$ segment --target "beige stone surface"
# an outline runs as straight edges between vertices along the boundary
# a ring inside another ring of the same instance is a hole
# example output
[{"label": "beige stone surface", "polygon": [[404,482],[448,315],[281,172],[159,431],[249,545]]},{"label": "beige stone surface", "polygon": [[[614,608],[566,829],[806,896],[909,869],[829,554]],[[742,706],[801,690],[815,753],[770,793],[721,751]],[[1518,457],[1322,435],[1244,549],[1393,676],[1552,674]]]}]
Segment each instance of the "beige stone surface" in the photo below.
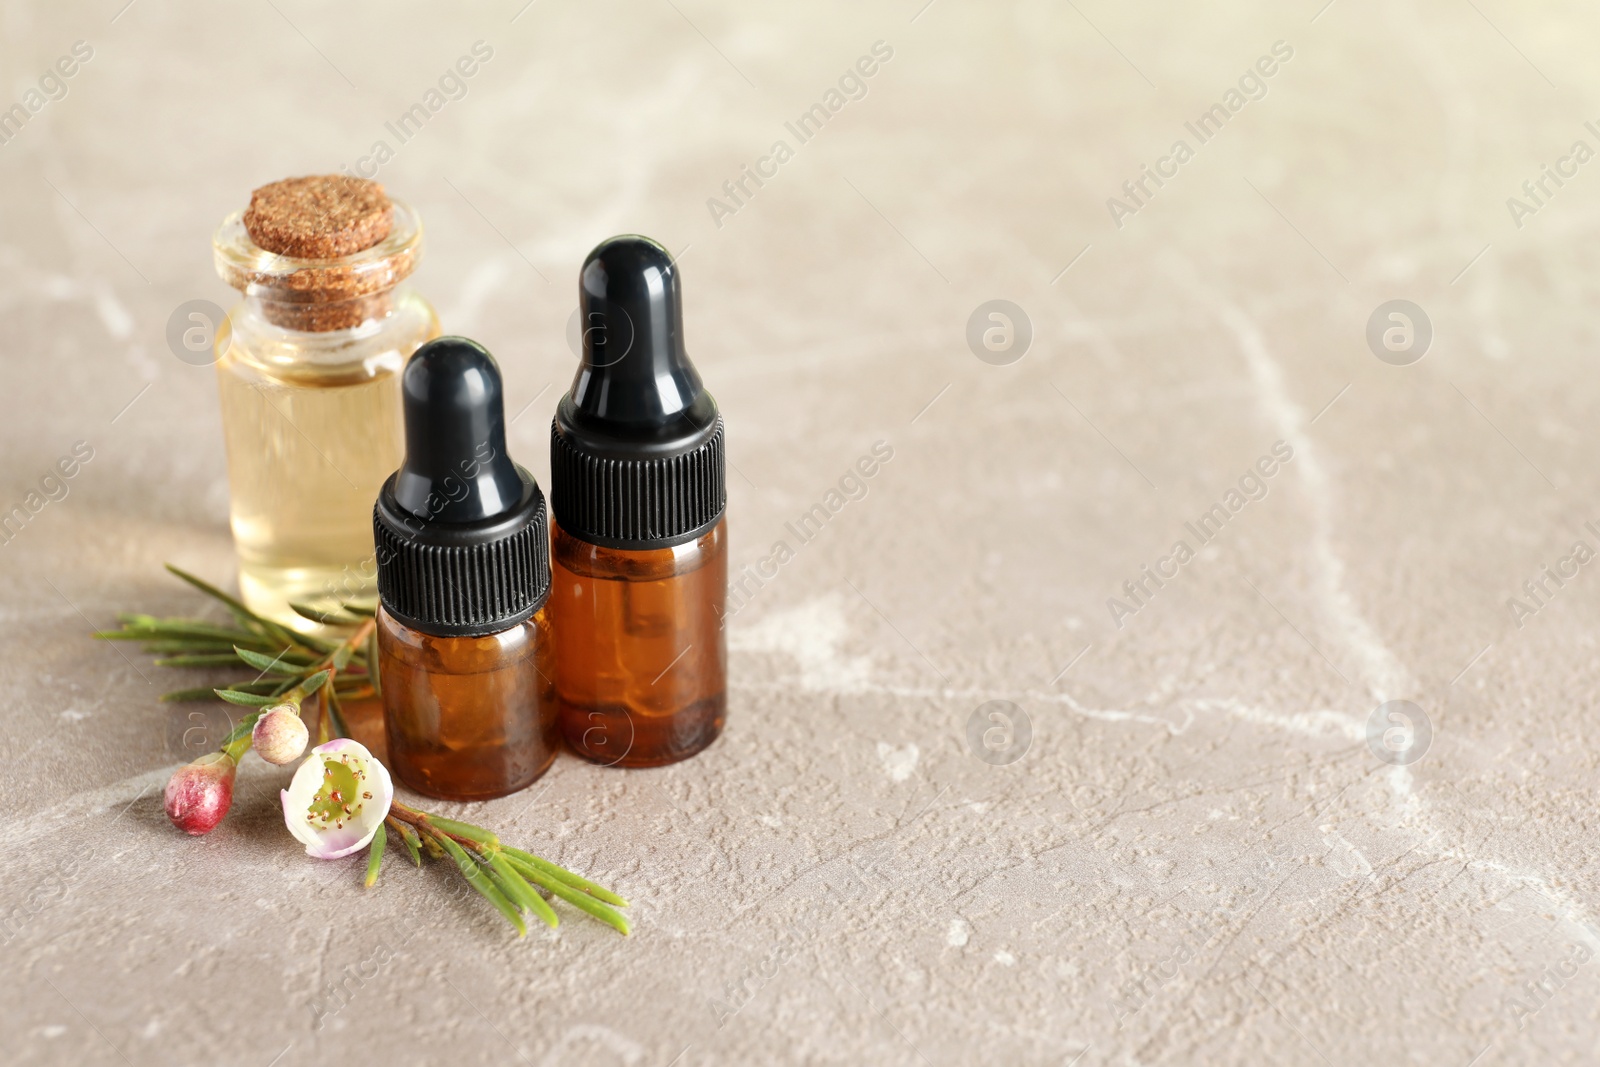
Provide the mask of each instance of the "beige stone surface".
[{"label": "beige stone surface", "polygon": [[[1596,703],[1600,578],[1570,553],[1600,547],[1594,355],[1600,168],[1573,144],[1600,149],[1593,7],[1429,0],[1137,5],[956,0],[770,5],[519,0],[480,5],[42,3],[0,2],[1,108],[84,41],[93,53],[0,149],[0,501],[9,509],[82,440],[94,457],[0,549],[2,1060],[17,1064],[1258,1064],[1582,1064],[1600,1059]],[[563,338],[583,253],[612,232],[645,231],[682,254],[691,350],[728,417],[735,565],[757,567],[783,539],[794,553],[730,620],[732,706],[726,736],[699,759],[664,770],[620,773],[565,758],[529,792],[462,811],[633,899],[630,939],[576,917],[522,941],[440,871],[393,868],[363,892],[358,861],[318,862],[298,853],[276,811],[285,772],[248,760],[233,815],[207,839],[180,838],[160,810],[172,722],[156,696],[180,678],[86,636],[120,610],[198,611],[161,562],[231,581],[225,475],[212,370],[173,357],[167,321],[188,300],[230,301],[210,267],[209,233],[259,183],[362,163],[380,139],[394,149],[377,176],[425,216],[430,246],[416,281],[454,331],[485,342],[506,368],[516,456],[544,477],[548,418],[575,365]],[[1367,319],[1393,298],[1421,305],[1434,335],[1421,361],[1391,366],[1368,349]],[[968,349],[968,316],[997,297],[1024,308],[1034,336],[1020,360],[995,366]],[[1385,763],[1366,739],[1373,710],[1398,698],[1422,708],[1432,740],[1415,763]],[[977,759],[968,719],[996,699],[1021,708],[1032,737],[1013,763]],[[787,529],[881,440],[894,457],[807,543]],[[787,129],[880,40],[893,53],[805,144]],[[481,40],[493,55],[403,144],[387,129]],[[1208,140],[1187,130],[1278,43],[1291,52]],[[1106,604],[1183,539],[1197,554],[1116,618]],[[719,213],[707,206],[747,164],[772,175]],[[1119,222],[1106,204],[1147,166],[1164,168]],[[1186,526],[1220,502],[1229,520],[1205,545]],[[1259,484],[1245,476],[1280,441],[1293,455]]]}]

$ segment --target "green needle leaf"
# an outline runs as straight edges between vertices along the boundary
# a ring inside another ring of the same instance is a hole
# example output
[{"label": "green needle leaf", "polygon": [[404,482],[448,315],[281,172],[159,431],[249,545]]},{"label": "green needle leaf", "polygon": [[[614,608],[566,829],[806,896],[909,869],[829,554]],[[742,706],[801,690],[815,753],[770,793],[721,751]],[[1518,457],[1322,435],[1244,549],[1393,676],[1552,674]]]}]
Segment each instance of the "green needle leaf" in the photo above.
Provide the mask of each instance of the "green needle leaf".
[{"label": "green needle leaf", "polygon": [[291,651],[287,648],[277,655],[272,656],[237,646],[234,650],[240,660],[262,672],[283,675],[297,675],[301,673],[297,665],[285,662],[285,656]]},{"label": "green needle leaf", "polygon": [[469,884],[495,906],[516,928],[520,937],[526,937],[527,929],[520,911],[504,894],[477,863],[471,859],[457,843],[442,835],[431,835],[453,860]]},{"label": "green needle leaf", "polygon": [[165,566],[173,574],[206,594],[223,603],[239,622],[249,630],[274,639],[281,644],[297,645],[325,652],[331,650],[331,646],[319,648],[315,639],[298,634],[284,626],[258,615],[237,599],[199,578],[169,563]]},{"label": "green needle leaf", "polygon": [[338,737],[350,737],[347,723],[344,717],[338,689],[334,687],[325,694],[324,706],[327,710],[331,729]]},{"label": "green needle leaf", "polygon": [[214,694],[223,700],[236,705],[252,707],[265,707],[279,703],[275,696],[267,695],[259,695],[242,692],[232,689],[214,689]]},{"label": "green needle leaf", "polygon": [[351,626],[359,624],[362,618],[350,616],[342,610],[338,608],[324,610],[302,602],[291,602],[288,605],[294,612],[302,617],[319,624],[335,626]]},{"label": "green needle leaf", "polygon": [[522,850],[506,846],[504,850],[509,855],[527,865],[531,866],[549,876],[581,890],[602,901],[620,907],[629,906],[625,899],[594,883],[548,861]]},{"label": "green needle leaf", "polygon": [[492,851],[486,854],[488,872],[501,890],[513,903],[526,910],[530,911],[552,928],[559,924],[559,918],[543,899],[508,862],[504,856]]},{"label": "green needle leaf", "polygon": [[422,861],[420,844],[414,831],[409,826],[391,817],[386,817],[386,823],[397,832],[408,851],[415,866],[421,869]]},{"label": "green needle leaf", "polygon": [[215,689],[207,687],[175,690],[165,693],[158,699],[162,702],[173,703],[200,702],[213,702],[220,699]]},{"label": "green needle leaf", "polygon": [[289,635],[289,641],[325,655],[334,651],[338,645],[338,642],[325,640],[312,635],[289,630],[283,627],[278,628]]},{"label": "green needle leaf", "polygon": [[428,814],[428,821],[439,830],[489,846],[498,847],[500,843],[496,835],[480,827],[440,816]]},{"label": "green needle leaf", "polygon": [[261,709],[244,715],[233,729],[222,747],[224,751],[228,751],[238,761],[252,745],[254,727],[262,713]]},{"label": "green needle leaf", "polygon": [[213,653],[183,654],[157,659],[152,662],[157,666],[179,668],[203,668],[229,666],[238,666],[241,661],[241,657],[230,651]]},{"label": "green needle leaf", "polygon": [[305,696],[309,696],[323,687],[333,672],[329,669],[324,669],[306,678],[294,687]]},{"label": "green needle leaf", "polygon": [[118,630],[96,632],[93,636],[105,640],[141,640],[165,638],[188,638],[247,645],[262,641],[261,635],[234,628],[218,626],[195,620],[158,621],[148,625],[128,626]]},{"label": "green needle leaf", "polygon": [[[222,640],[176,638],[178,639],[146,639],[142,651],[152,654],[231,654],[236,643]],[[261,638],[254,642],[243,643],[245,647],[250,647],[258,651],[267,651],[267,647]]]},{"label": "green needle leaf", "polygon": [[222,699],[229,699],[233,703],[241,703],[245,706],[262,707],[282,702],[269,686],[264,690],[259,683],[236,683],[225,688],[228,692],[240,697],[266,697],[266,704],[258,704],[253,701],[232,700],[218,695],[223,691],[212,687],[187,688],[170,691],[162,695],[159,700],[166,703],[213,702]]},{"label": "green needle leaf", "polygon": [[222,751],[231,757],[236,764],[253,745],[253,729],[261,714],[260,710],[244,715],[222,747]]},{"label": "green needle leaf", "polygon": [[385,826],[380,826],[369,847],[369,856],[364,883],[365,887],[370,888],[374,885],[378,877],[382,858],[387,841],[387,830]]},{"label": "green needle leaf", "polygon": [[565,883],[545,874],[532,865],[524,863],[508,853],[512,865],[530,881],[541,886],[627,936],[630,930],[626,919],[607,905]]},{"label": "green needle leaf", "polygon": [[216,587],[168,562],[165,567],[172,574],[209,596],[221,602],[238,618],[243,622],[266,622],[240,601]]}]

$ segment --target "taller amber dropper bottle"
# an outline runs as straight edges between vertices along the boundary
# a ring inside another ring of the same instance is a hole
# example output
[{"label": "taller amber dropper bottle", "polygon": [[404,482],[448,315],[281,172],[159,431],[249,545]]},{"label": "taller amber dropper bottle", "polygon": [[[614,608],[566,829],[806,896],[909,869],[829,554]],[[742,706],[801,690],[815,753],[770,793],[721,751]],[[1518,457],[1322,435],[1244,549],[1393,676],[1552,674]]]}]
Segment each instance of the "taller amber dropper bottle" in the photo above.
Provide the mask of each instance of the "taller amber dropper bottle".
[{"label": "taller amber dropper bottle", "polygon": [[552,426],[551,483],[553,509],[551,619],[556,638],[556,691],[562,731],[571,749],[593,762],[624,767],[653,767],[688,758],[712,743],[723,729],[726,710],[726,646],[723,624],[727,578],[726,494],[723,420],[684,348],[679,269],[662,245],[631,234],[606,240],[589,254],[580,277],[583,359],[569,394],[560,401]]}]

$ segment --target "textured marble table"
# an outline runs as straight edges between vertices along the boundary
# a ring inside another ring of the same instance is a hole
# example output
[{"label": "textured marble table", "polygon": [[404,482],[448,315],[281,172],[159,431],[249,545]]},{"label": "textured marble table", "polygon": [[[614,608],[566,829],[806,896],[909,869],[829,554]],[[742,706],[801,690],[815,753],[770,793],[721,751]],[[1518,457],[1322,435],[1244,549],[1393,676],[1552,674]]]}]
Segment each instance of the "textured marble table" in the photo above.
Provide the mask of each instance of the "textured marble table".
[{"label": "textured marble table", "polygon": [[[15,1064],[1130,1064],[1593,1063],[1600,1054],[1595,817],[1600,518],[1594,362],[1600,137],[1592,7],[1428,0],[1158,5],[932,2],[797,4],[498,2],[453,15],[426,4],[6,3],[0,7],[1,505],[22,508],[1,545],[2,1059]],[[452,330],[483,340],[506,368],[517,456],[544,478],[548,418],[575,365],[565,339],[583,253],[615,231],[656,235],[682,258],[691,349],[728,417],[735,596],[729,729],[701,758],[664,770],[620,773],[564,758],[528,793],[464,811],[632,898],[632,938],[577,918],[523,941],[441,872],[393,868],[364,892],[358,861],[311,861],[287,838],[276,795],[287,774],[249,758],[229,821],[204,840],[179,837],[160,809],[177,712],[155,699],[180,677],[86,635],[130,607],[178,615],[203,608],[160,564],[233,580],[214,372],[173,355],[168,321],[187,300],[230,301],[210,266],[210,231],[258,183],[337,168],[374,175],[423,211],[431,242],[417,282]]]}]

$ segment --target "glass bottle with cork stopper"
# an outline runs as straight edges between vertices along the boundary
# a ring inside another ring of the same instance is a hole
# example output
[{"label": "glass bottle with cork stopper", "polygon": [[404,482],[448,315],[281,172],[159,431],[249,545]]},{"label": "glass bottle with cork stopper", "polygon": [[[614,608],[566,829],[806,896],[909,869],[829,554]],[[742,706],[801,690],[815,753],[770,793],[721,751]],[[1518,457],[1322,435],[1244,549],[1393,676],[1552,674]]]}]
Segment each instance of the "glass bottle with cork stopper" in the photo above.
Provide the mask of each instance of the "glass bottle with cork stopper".
[{"label": "glass bottle with cork stopper", "polygon": [[556,692],[563,734],[572,750],[595,763],[627,767],[659,766],[688,758],[712,743],[723,729],[726,707],[726,643],[723,628],[727,578],[726,494],[723,420],[684,349],[679,271],[664,247],[647,238],[631,235],[609,238],[590,253],[580,276],[583,359],[570,391],[560,402],[552,425],[551,478],[553,512],[551,617],[556,639]]},{"label": "glass bottle with cork stopper", "polygon": [[213,239],[215,265],[222,279],[245,295],[218,330],[215,349],[229,472],[232,529],[239,558],[241,594],[251,609],[299,629],[314,625],[288,607],[291,602],[324,603],[372,598],[375,586],[370,502],[402,456],[399,373],[418,345],[440,334],[437,317],[429,304],[403,284],[421,259],[422,228],[416,213],[371,181],[340,176],[316,176],[279,181],[255,190],[248,208],[225,219]]},{"label": "glass bottle with cork stopper", "polygon": [[553,645],[545,608],[550,586],[548,527],[544,497],[533,477],[507,455],[501,376],[491,354],[467,338],[443,337],[421,346],[401,375],[406,439],[404,463],[384,484],[372,511],[380,600],[376,629],[389,767],[407,786],[428,796],[460,801],[496,798],[526,787],[547,770],[560,746],[553,687]]}]

